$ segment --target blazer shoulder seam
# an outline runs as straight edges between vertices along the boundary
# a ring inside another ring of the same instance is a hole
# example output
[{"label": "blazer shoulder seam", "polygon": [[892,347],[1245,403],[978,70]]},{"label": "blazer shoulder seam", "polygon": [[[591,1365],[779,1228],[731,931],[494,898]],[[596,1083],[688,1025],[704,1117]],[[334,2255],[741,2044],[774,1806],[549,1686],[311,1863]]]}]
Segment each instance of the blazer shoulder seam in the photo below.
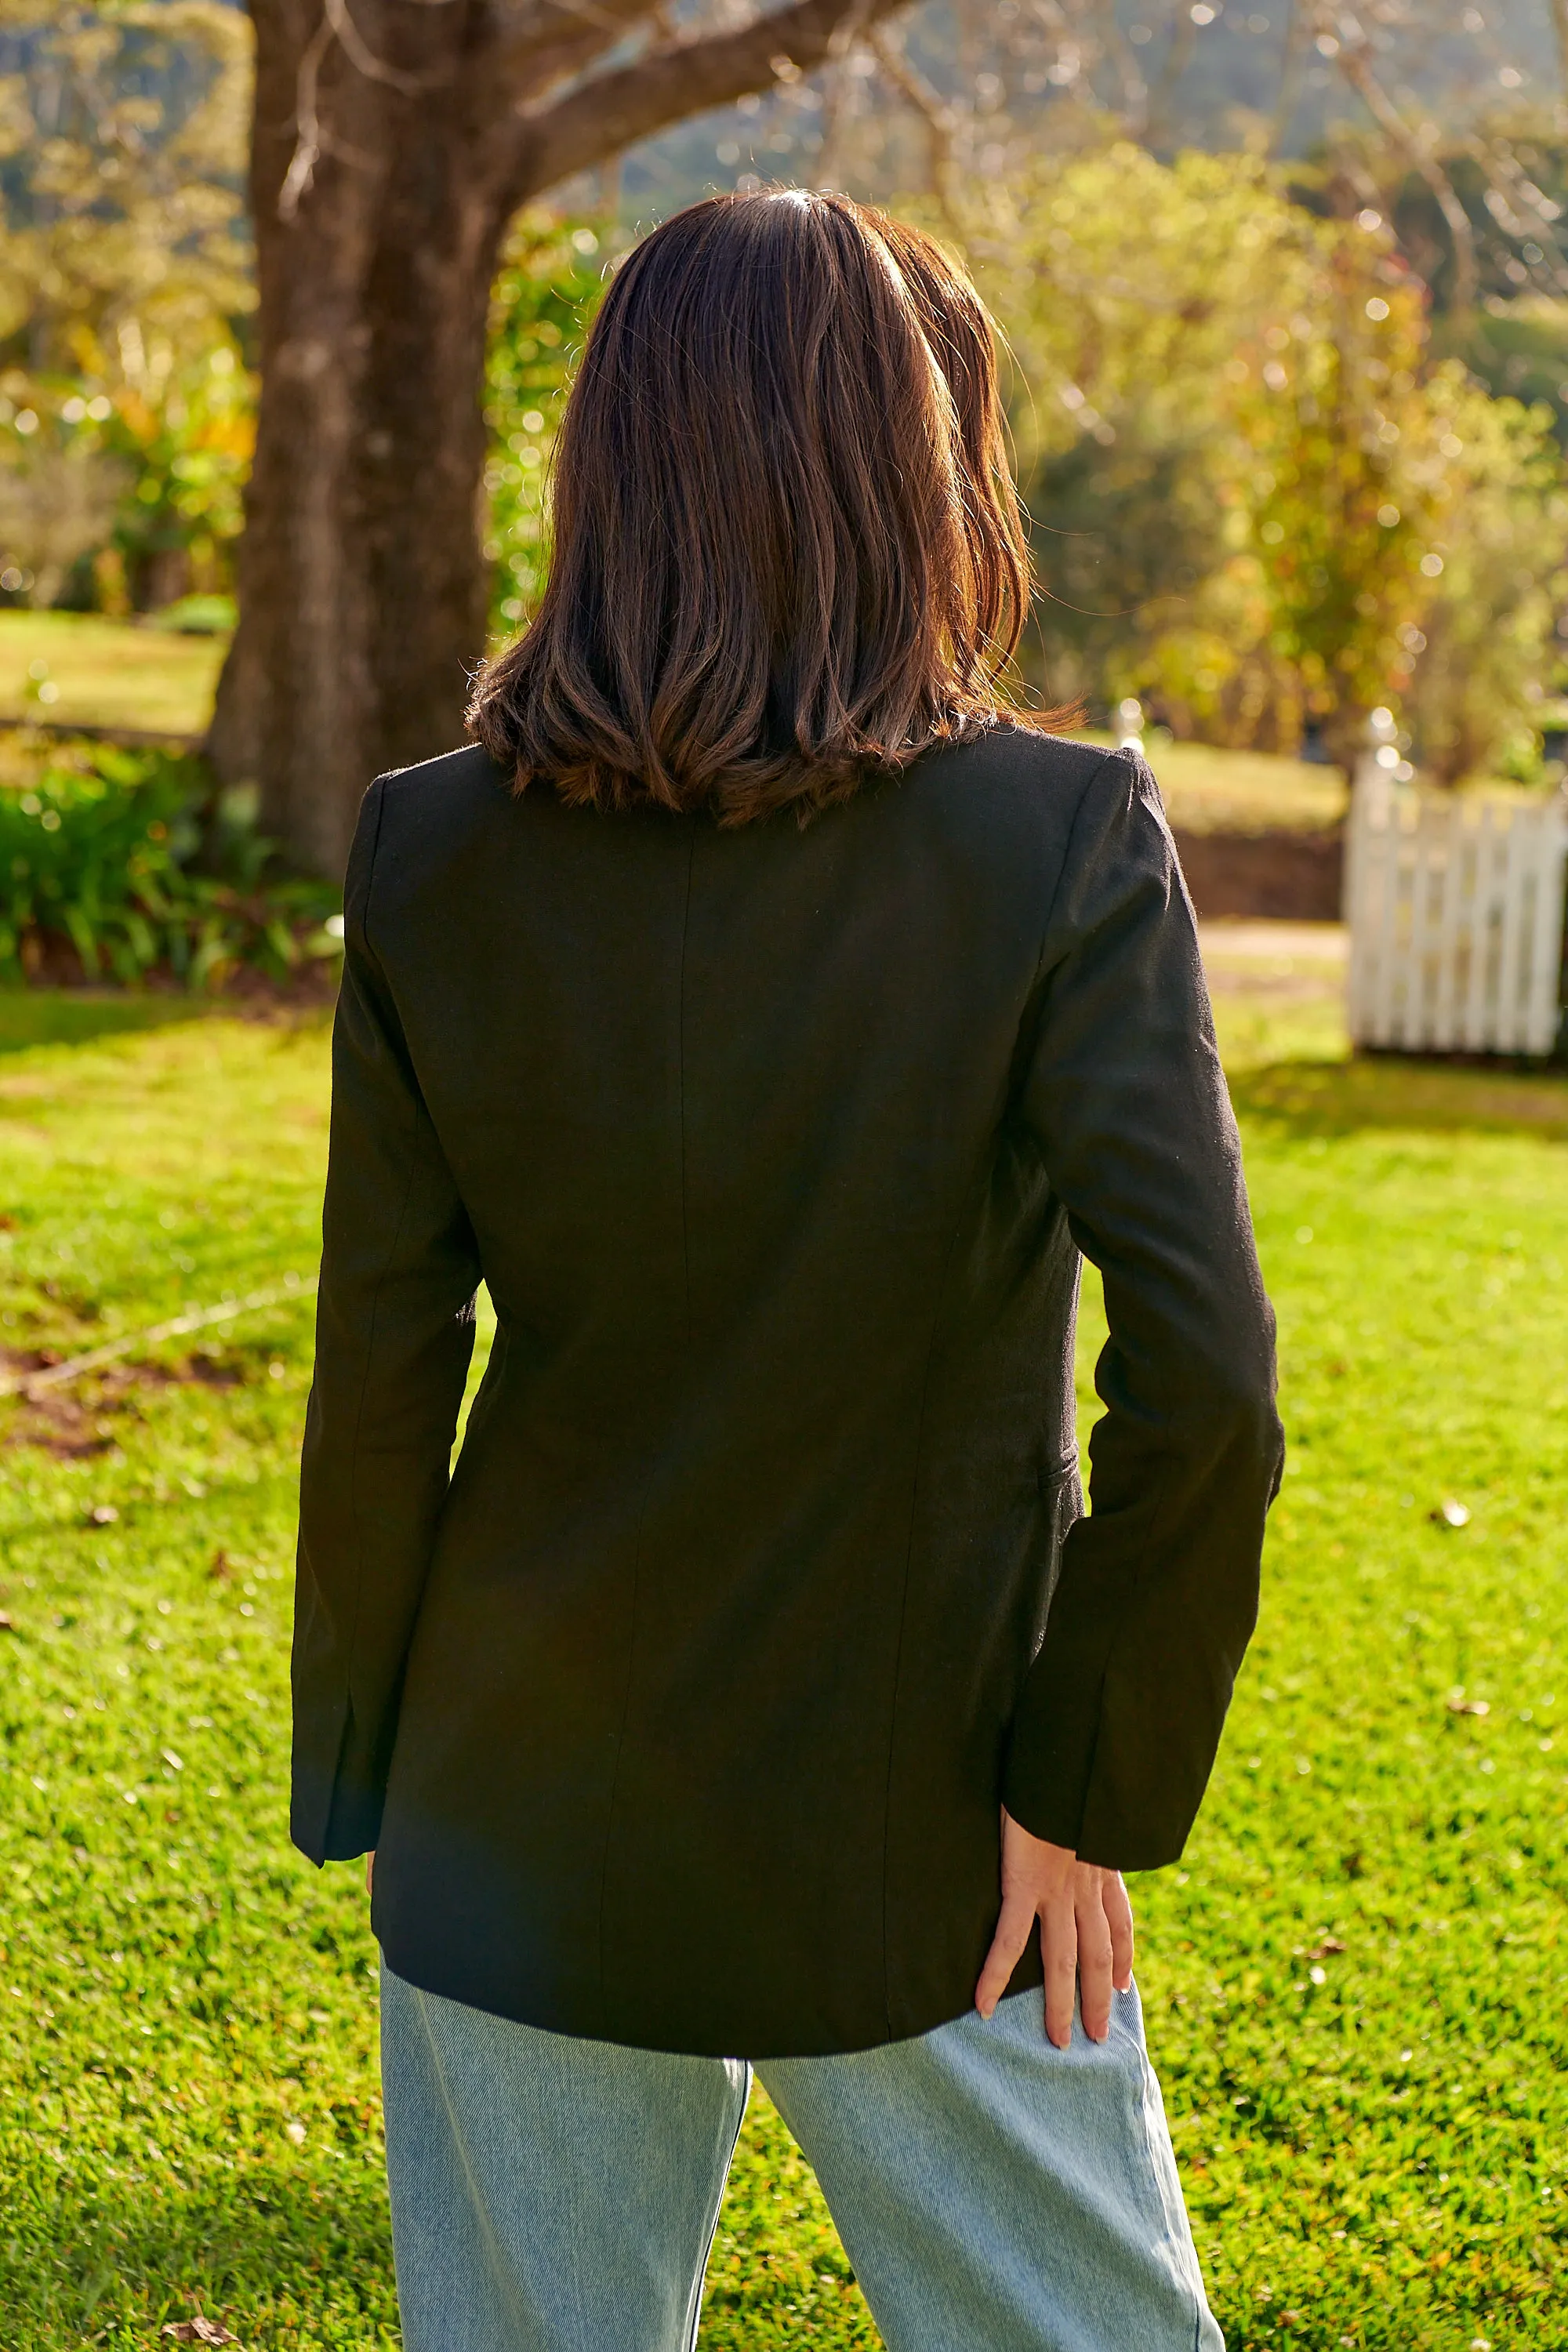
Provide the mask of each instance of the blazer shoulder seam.
[{"label": "blazer shoulder seam", "polygon": [[1079,834],[1096,785],[1107,767],[1124,764],[1121,752],[1107,751],[1082,782],[1069,823],[1060,866],[1043,922],[1034,982],[1037,989],[1044,973],[1049,943],[1068,877],[1076,862]]}]

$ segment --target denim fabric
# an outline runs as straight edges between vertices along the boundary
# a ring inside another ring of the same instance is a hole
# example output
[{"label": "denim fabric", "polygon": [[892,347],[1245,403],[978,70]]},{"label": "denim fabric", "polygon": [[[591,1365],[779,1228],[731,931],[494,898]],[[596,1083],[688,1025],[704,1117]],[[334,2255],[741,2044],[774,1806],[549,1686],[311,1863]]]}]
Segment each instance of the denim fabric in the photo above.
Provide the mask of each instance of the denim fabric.
[{"label": "denim fabric", "polygon": [[[1046,2041],[1037,1990],[1005,2000],[988,2022],[973,2012],[922,2037],[847,2055],[764,2062],[759,2075],[814,2167],[889,2352],[1224,2352],[1205,2299],[1135,1990],[1116,1996],[1109,2042],[1091,2044],[1077,2021],[1068,2051]],[[696,2340],[704,2270],[751,2080],[746,2062],[673,2055],[552,2034],[416,1990],[383,1967],[382,2034],[388,2165],[405,2352],[689,2352]]]}]

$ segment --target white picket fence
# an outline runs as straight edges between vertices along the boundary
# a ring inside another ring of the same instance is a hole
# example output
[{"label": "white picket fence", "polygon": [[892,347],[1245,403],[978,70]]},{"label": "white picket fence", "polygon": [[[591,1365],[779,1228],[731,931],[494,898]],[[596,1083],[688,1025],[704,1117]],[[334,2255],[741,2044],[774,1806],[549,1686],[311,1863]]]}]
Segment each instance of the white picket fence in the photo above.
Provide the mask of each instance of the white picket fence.
[{"label": "white picket fence", "polygon": [[1415,1051],[1473,1051],[1542,1055],[1553,1050],[1561,1020],[1565,880],[1568,877],[1568,806],[1562,793],[1538,803],[1495,794],[1447,794],[1397,782],[1369,756],[1354,781],[1347,843],[1345,912],[1350,929],[1349,1025],[1355,1045]]}]

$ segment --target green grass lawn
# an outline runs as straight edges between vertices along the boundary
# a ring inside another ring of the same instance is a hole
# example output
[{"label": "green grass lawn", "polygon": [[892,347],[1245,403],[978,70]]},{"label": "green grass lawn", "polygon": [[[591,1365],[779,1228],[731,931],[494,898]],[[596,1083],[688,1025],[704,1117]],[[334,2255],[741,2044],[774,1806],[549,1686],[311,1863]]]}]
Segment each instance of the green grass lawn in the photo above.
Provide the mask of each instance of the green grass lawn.
[{"label": "green grass lawn", "polygon": [[0,719],[43,719],[54,725],[81,725],[195,736],[206,727],[226,641],[217,636],[185,636],[149,625],[93,615],[15,611],[0,612]]},{"label": "green grass lawn", "polygon": [[[1158,730],[1147,740],[1146,750],[1173,827],[1181,831],[1256,833],[1278,828],[1314,833],[1339,824],[1348,810],[1349,793],[1345,777],[1336,767],[1268,753],[1232,750],[1173,739]],[[1114,737],[1087,730],[1083,740],[1110,745]]]},{"label": "green grass lawn", "polygon": [[[1232,2348],[1568,2347],[1568,2010],[1563,2000],[1568,1672],[1563,1522],[1568,1450],[1568,1089],[1561,1079],[1345,1061],[1323,942],[1236,929],[1216,936],[1217,1004],[1280,1332],[1292,1466],[1269,1536],[1263,1612],[1210,1799],[1182,1868],[1136,1885],[1143,1995],[1211,2292]],[[164,2322],[206,2312],[256,2352],[397,2341],[377,2136],[373,1958],[358,1869],[311,1870],[286,1843],[287,1657],[295,1450],[305,1391],[327,1086],[323,1022],[240,1020],[135,1000],[0,998],[0,1346],[25,1364],[298,1275],[275,1307],[138,1358],[47,1405],[0,1404],[0,1667],[5,1802],[0,1808],[0,2345],[14,2352],[153,2346]],[[750,2112],[714,2255],[702,2337],[708,2352],[877,2343],[808,2172],[760,2095]]]}]

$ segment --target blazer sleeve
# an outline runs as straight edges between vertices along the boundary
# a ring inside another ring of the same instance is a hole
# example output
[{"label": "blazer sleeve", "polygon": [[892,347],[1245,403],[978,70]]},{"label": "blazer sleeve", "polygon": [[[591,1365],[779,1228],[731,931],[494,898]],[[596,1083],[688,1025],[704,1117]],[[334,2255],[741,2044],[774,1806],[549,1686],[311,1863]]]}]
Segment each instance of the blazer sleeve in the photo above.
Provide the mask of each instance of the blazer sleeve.
[{"label": "blazer sleeve", "polygon": [[332,1097],[314,1372],[303,1440],[292,1673],[294,1717],[291,1836],[314,1861],[354,1856],[375,1845],[406,1657],[448,1483],[450,1453],[473,1343],[473,1301],[481,1272],[474,1235],[423,1097],[374,939],[374,870],[386,790],[383,780],[365,795],[345,881],[345,959],[332,1041]]},{"label": "blazer sleeve", "polygon": [[1025,1066],[1022,1107],[1080,1251],[1102,1271],[1110,1336],[1095,1374],[1105,1412],[1090,1437],[1089,1513],[1068,1531],[1042,1645],[1022,1691],[1008,1747],[1004,1801],[1023,1827],[1106,1867],[1151,1869],[1179,1857],[1210,1775],[1235,1678],[1256,1619],[1264,1520],[1283,1468],[1283,1437],[1275,1405],[1274,1325],[1257,1263],[1237,1133],[1217,1053],[1192,911],[1152,776],[1140,760],[1109,756],[1084,789],[1047,932],[1038,1023]]}]

